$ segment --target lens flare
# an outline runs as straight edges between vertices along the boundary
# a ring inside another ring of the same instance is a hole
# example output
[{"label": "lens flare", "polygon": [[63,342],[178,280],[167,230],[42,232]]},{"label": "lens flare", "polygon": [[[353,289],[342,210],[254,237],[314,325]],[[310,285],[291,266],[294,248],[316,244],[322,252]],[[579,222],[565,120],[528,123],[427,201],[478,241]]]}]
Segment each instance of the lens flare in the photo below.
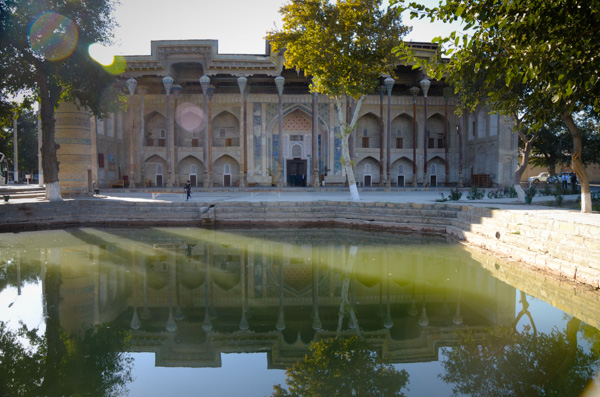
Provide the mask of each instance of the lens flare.
[{"label": "lens flare", "polygon": [[203,130],[206,123],[206,117],[202,109],[201,110],[198,106],[188,102],[181,103],[177,107],[176,118],[177,124],[186,130],[192,132],[198,132]]},{"label": "lens flare", "polygon": [[124,57],[122,56],[115,56],[113,61],[110,65],[104,66],[103,64],[103,68],[108,72],[114,75],[118,75],[124,73],[126,70],[127,63]]},{"label": "lens flare", "polygon": [[94,43],[88,47],[88,52],[91,58],[93,59],[103,67],[105,71],[114,75],[118,75],[124,73],[126,70],[127,62],[123,56],[115,56],[111,54],[112,50],[98,43]]},{"label": "lens flare", "polygon": [[78,41],[78,32],[76,26],[69,18],[54,12],[45,12],[36,18],[30,26],[29,35],[29,42],[32,49],[41,56],[51,61],[58,61],[66,58],[71,55]]}]

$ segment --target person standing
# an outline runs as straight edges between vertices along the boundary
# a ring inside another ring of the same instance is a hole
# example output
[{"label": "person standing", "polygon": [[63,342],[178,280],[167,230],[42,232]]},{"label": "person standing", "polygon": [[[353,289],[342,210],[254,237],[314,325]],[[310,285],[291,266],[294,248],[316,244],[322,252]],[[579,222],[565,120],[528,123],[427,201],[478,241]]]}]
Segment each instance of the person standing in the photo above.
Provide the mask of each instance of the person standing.
[{"label": "person standing", "polygon": [[568,181],[568,177],[567,177],[566,173],[563,173],[561,178],[562,180],[562,184],[563,190],[567,190]]},{"label": "person standing", "polygon": [[189,180],[185,183],[184,188],[185,193],[186,191],[186,201],[188,201],[191,197],[191,184]]},{"label": "person standing", "polygon": [[571,188],[573,193],[576,193],[577,191],[577,178],[575,173],[573,172],[570,177],[571,183]]}]

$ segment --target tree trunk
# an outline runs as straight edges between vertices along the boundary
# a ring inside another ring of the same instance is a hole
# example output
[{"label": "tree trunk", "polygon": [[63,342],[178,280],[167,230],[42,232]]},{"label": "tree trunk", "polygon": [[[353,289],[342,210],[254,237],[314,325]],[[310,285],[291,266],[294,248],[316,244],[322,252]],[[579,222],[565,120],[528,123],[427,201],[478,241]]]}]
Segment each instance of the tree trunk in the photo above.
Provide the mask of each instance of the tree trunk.
[{"label": "tree trunk", "polygon": [[576,174],[579,180],[581,188],[581,213],[592,213],[592,204],[589,180],[583,164],[582,156],[583,144],[580,132],[573,120],[571,113],[564,113],[563,118],[572,136],[573,144],[573,150],[571,167]]},{"label": "tree trunk", "polygon": [[525,144],[525,148],[523,153],[523,157],[520,163],[514,173],[513,178],[513,185],[518,195],[518,202],[524,204],[525,202],[525,193],[520,184],[521,177],[527,167],[529,158],[534,142],[537,137],[537,133],[529,140],[526,139],[524,134],[519,131],[519,137],[523,140]]},{"label": "tree trunk", "polygon": [[54,95],[50,91],[46,78],[39,78],[40,100],[40,107],[42,131],[42,144],[40,150],[42,158],[42,168],[44,176],[44,182],[46,186],[46,199],[50,201],[61,201],[58,175],[59,171],[59,163],[57,159],[57,151],[60,146],[55,143],[55,119],[54,117],[56,104],[53,99]]},{"label": "tree trunk", "polygon": [[366,96],[363,96],[357,101],[353,116],[349,126],[345,121],[341,97],[336,97],[336,101],[339,123],[341,132],[342,148],[342,161],[346,174],[351,197],[352,201],[359,201],[360,199],[356,184],[349,147],[349,138],[355,128],[361,106]]},{"label": "tree trunk", "polygon": [[344,271],[342,283],[340,309],[338,315],[338,324],[336,332],[336,337],[340,337],[344,318],[347,311],[355,325],[358,336],[360,337],[360,327],[354,311],[350,303],[349,294],[349,288],[354,265],[358,248],[357,246],[351,246],[348,253],[348,256]]}]

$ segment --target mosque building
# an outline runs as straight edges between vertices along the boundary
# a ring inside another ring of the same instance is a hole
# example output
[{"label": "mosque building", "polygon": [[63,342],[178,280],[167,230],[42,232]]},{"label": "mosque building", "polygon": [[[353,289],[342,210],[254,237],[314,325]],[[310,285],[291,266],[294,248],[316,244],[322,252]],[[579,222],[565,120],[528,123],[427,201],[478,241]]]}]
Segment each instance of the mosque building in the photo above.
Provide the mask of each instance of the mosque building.
[{"label": "mosque building", "polygon": [[[294,186],[301,187],[342,186],[347,182],[342,162],[340,130],[335,100],[309,91],[311,80],[300,72],[284,68],[282,54],[272,52],[267,42],[265,54],[219,54],[217,40],[186,40],[182,41],[153,41],[150,56],[125,56],[126,70],[121,76],[129,87],[127,109],[103,119],[90,118],[88,114],[72,105],[64,104],[57,111],[56,141],[62,146],[59,151],[61,195],[87,194],[94,187],[180,187],[189,179],[194,187]],[[497,114],[490,114],[485,107],[474,113],[457,116],[455,112],[457,101],[444,82],[429,79],[421,69],[414,69],[409,65],[399,65],[392,76],[382,76],[378,91],[368,96],[361,107],[357,126],[350,139],[350,150],[358,187],[380,186],[393,187],[473,185],[487,187],[509,185],[518,160],[518,136],[513,133],[513,120]],[[437,44],[412,42],[411,46],[421,58],[437,57]],[[355,103],[353,98],[346,98],[343,107],[349,119]]]}]

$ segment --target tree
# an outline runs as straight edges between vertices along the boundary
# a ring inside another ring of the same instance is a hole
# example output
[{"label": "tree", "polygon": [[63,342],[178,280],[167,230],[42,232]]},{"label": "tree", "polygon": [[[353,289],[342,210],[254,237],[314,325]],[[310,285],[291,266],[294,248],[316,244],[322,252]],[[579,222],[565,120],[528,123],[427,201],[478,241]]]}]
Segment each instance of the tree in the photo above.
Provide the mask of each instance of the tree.
[{"label": "tree", "polygon": [[[17,120],[19,161],[18,163],[20,172],[33,173],[38,169],[37,150],[38,143],[37,140],[37,117],[35,113],[32,109],[23,109]],[[9,159],[14,159],[14,151],[13,124],[11,119],[7,122],[3,120],[0,130],[0,152],[4,153]]]},{"label": "tree", "polygon": [[[459,333],[460,343],[450,348],[444,349],[445,359],[441,362],[445,372],[441,375],[442,380],[453,385],[453,392],[460,395],[497,396],[517,395],[522,396],[580,396],[597,369],[599,358],[598,352],[583,348],[577,344],[577,336],[581,321],[571,317],[564,332],[555,328],[549,333],[533,333],[528,326],[520,333],[509,327],[500,327],[489,329],[487,335],[483,341],[475,339],[469,330]],[[597,339],[598,331],[594,329],[595,335],[592,339]]]},{"label": "tree", "polygon": [[556,167],[562,165],[568,165],[570,158],[568,154],[569,150],[572,146],[572,141],[569,133],[563,123],[552,123],[541,128],[538,138],[534,144],[532,150],[532,156],[528,162],[534,166],[546,168],[553,176],[556,172]]},{"label": "tree", "polygon": [[[520,202],[525,203],[525,194],[520,185],[521,177],[527,166],[529,157],[534,143],[538,137],[539,129],[528,128],[524,121],[528,113],[525,99],[533,89],[529,83],[516,82],[506,89],[500,101],[490,102],[488,98],[503,84],[504,79],[500,76],[491,83],[488,75],[489,69],[481,68],[476,59],[467,57],[462,63],[449,70],[445,77],[447,81],[460,99],[457,111],[460,115],[464,112],[478,112],[484,109],[510,117],[515,121],[515,130],[522,144],[522,156],[520,162],[514,172],[512,184],[517,192]],[[478,43],[480,47],[486,43]],[[489,51],[480,49],[485,53]]]},{"label": "tree", "polygon": [[404,370],[398,371],[390,365],[383,364],[372,347],[363,339],[357,336],[346,338],[324,339],[320,341],[311,343],[310,352],[306,357],[287,370],[287,378],[286,382],[290,390],[289,393],[279,385],[274,386],[272,397],[293,396],[331,397],[354,396],[403,396],[402,389],[408,384],[408,373]]},{"label": "tree", "polygon": [[[523,99],[528,112],[525,121],[532,127],[540,127],[548,120],[558,116],[566,125],[572,136],[573,148],[571,164],[579,179],[582,189],[582,212],[591,212],[591,199],[589,181],[582,161],[583,143],[581,132],[573,120],[573,114],[591,106],[597,113],[600,109],[600,56],[600,43],[597,39],[597,34],[600,29],[600,0],[574,0],[566,3],[560,0],[535,1],[525,0],[508,1],[486,0],[448,0],[437,7],[428,8],[416,3],[410,3],[412,16],[447,22],[461,20],[465,23],[465,33],[454,32],[448,37],[434,39],[445,46],[444,53],[451,56],[448,63],[426,66],[430,73],[438,77],[453,70],[466,62],[474,62],[476,69],[486,69],[486,82],[493,85],[499,79],[504,82],[494,91],[489,93],[489,102],[501,102],[506,98],[512,84],[519,82],[529,84],[532,88]],[[402,0],[392,2],[403,4]]]},{"label": "tree", "polygon": [[[382,0],[338,0],[334,3],[324,0],[292,0],[279,10],[283,16],[283,29],[269,31],[267,37],[275,51],[285,50],[285,66],[299,70],[312,77],[311,91],[327,95],[335,99],[342,143],[342,160],[350,190],[352,200],[359,201],[359,197],[349,151],[349,138],[356,125],[361,106],[367,95],[376,91],[381,75],[392,74],[396,61],[391,50],[401,43],[401,38],[410,30],[401,24],[401,17],[393,9],[382,10]],[[351,121],[347,124],[342,104],[347,95],[357,100]]]},{"label": "tree", "polygon": [[[533,146],[532,152],[534,155],[530,160],[530,164],[547,168],[550,173],[554,174],[557,166],[568,165],[573,151],[573,143],[568,129],[561,119],[555,119],[543,127],[539,137]],[[583,146],[582,158],[581,159],[584,165],[600,163],[600,134],[599,123],[596,115],[589,112],[582,112],[573,115],[574,121],[581,134]]]},{"label": "tree", "polygon": [[94,43],[107,43],[111,38],[111,30],[114,25],[111,15],[115,4],[115,0],[76,1],[55,0],[5,0],[0,3],[0,67],[3,83],[0,109],[6,110],[12,106],[7,104],[11,97],[23,95],[30,100],[39,100],[42,129],[41,155],[47,198],[51,200],[61,200],[58,182],[59,165],[56,154],[59,147],[54,141],[55,127],[54,113],[60,101],[72,101],[100,116],[109,111],[112,101],[105,101],[100,93],[109,91],[115,81],[113,76],[89,56],[88,47]]}]

